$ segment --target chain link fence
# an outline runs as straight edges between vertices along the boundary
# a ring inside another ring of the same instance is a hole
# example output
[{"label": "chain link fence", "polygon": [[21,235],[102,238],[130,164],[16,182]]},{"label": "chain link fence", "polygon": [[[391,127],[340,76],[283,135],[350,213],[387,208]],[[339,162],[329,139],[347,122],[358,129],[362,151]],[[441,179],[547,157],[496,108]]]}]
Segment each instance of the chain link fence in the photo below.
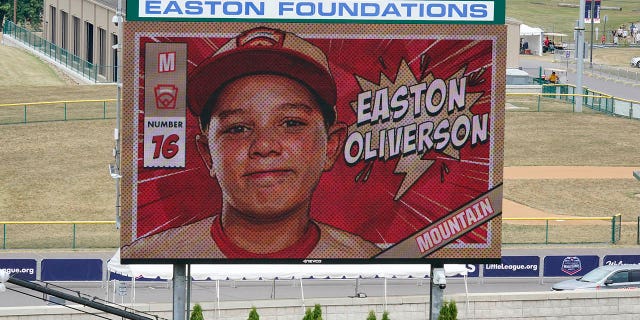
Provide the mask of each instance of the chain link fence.
[{"label": "chain link fence", "polygon": [[63,101],[25,103],[0,104],[0,125],[11,124],[54,121],[83,120],[110,119],[115,119],[116,109],[116,99],[107,99],[105,100],[85,100]]}]

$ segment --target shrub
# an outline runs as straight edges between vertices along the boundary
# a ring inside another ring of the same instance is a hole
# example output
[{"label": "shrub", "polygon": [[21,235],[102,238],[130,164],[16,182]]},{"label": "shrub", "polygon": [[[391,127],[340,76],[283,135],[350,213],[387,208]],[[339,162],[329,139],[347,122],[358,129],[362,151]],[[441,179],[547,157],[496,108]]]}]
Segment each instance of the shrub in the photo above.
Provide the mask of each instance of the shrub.
[{"label": "shrub", "polygon": [[312,311],[310,308],[307,308],[305,314],[303,318],[303,320],[322,320],[322,314],[321,305],[317,303]]},{"label": "shrub", "polygon": [[389,312],[388,311],[384,311],[382,317],[382,319],[380,320],[390,320],[389,316]]},{"label": "shrub", "polygon": [[366,320],[375,320],[377,319],[374,311],[372,310],[371,309]]},{"label": "shrub", "polygon": [[302,320],[313,320],[312,316],[312,312],[310,308],[307,308],[304,316]]},{"label": "shrub", "polygon": [[258,314],[255,306],[252,308],[250,312],[247,320],[259,320],[259,314]]},{"label": "shrub", "polygon": [[204,318],[202,308],[198,303],[196,303],[193,309],[189,319],[192,320],[204,320]]},{"label": "shrub", "polygon": [[315,320],[322,320],[322,312],[320,304],[315,304],[314,309],[312,315],[312,319]]},{"label": "shrub", "polygon": [[445,301],[443,305],[440,310],[439,317],[438,315],[438,320],[457,320],[457,308],[456,304],[454,300],[450,300],[452,301]]}]

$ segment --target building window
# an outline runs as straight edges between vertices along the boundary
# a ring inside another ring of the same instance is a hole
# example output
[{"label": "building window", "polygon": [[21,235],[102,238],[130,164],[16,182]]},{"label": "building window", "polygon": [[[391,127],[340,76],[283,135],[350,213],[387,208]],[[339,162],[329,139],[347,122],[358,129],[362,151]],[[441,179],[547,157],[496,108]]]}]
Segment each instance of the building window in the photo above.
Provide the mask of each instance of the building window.
[{"label": "building window", "polygon": [[68,50],[68,13],[64,11],[60,11],[61,17],[61,47],[66,50]]},{"label": "building window", "polygon": [[94,63],[94,27],[92,23],[86,22],[85,23],[85,30],[86,38],[85,36],[86,44],[86,58],[85,56],[86,61],[90,63]]},{"label": "building window", "polygon": [[73,49],[72,53],[77,56],[79,56],[81,41],[80,42],[81,37],[80,20],[78,17],[73,16]]},{"label": "building window", "polygon": [[51,37],[50,42],[54,44],[56,44],[56,28],[57,30],[56,22],[56,18],[57,14],[56,13],[56,9],[54,6],[50,6],[50,31]]},{"label": "building window", "polygon": [[118,66],[118,51],[117,47],[115,47],[118,43],[118,37],[116,34],[112,34],[112,45],[114,45],[112,49],[112,59],[113,71],[112,78],[114,82],[117,82],[118,78],[118,72],[117,74]]},{"label": "building window", "polygon": [[104,76],[106,75],[106,71],[107,45],[106,40],[107,42],[106,30],[102,29],[103,28],[98,28],[99,38],[99,45],[98,43],[99,48],[98,52],[99,70],[99,74]]}]

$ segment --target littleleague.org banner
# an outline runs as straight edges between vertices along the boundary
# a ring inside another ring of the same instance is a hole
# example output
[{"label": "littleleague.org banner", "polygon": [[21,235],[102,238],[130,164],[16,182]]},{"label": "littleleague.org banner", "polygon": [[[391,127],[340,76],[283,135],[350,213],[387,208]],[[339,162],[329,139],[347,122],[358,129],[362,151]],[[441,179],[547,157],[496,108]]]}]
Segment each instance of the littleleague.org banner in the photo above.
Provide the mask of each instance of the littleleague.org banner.
[{"label": "littleleague.org banner", "polygon": [[[495,22],[503,19],[504,1],[381,1],[341,4],[337,2],[154,1],[146,0],[127,4],[137,20],[124,23],[124,81],[121,256],[124,263],[409,263],[426,262],[467,263],[496,263],[500,261],[505,97],[506,26]],[[314,23],[294,23],[312,3],[317,5],[315,13],[326,12],[328,4],[357,16],[342,20],[314,15]],[[456,22],[402,19],[425,13],[435,14],[439,7]],[[368,22],[371,3],[395,18],[393,23]],[[232,21],[218,14],[232,12],[233,6],[253,10]],[[188,12],[203,15],[192,21],[179,18]],[[255,20],[256,12],[264,12],[265,17]],[[297,18],[279,16],[293,12]]]}]

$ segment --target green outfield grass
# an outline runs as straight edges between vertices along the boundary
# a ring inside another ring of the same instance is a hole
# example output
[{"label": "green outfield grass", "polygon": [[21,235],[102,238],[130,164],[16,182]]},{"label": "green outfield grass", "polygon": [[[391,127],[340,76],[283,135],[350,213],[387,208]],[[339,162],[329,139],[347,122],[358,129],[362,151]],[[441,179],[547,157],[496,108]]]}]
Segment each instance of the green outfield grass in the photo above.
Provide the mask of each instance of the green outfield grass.
[{"label": "green outfield grass", "polygon": [[[565,42],[573,40],[573,31],[579,16],[579,8],[572,8],[559,6],[560,3],[574,4],[578,5],[580,1],[574,0],[506,0],[507,17],[514,18],[528,25],[541,28],[546,32],[550,32],[563,33],[569,36],[564,38]],[[606,30],[610,32],[613,28],[617,28],[624,23],[628,27],[631,22],[636,22],[640,21],[640,1],[634,0],[602,0],[602,7],[619,7],[623,10],[601,10],[601,20],[605,15],[609,18],[606,24]],[[586,33],[585,37],[590,41],[591,33],[591,23],[585,25]],[[598,24],[594,24],[600,31],[600,36],[605,28],[604,22]],[[599,39],[595,40],[600,43]]]}]

